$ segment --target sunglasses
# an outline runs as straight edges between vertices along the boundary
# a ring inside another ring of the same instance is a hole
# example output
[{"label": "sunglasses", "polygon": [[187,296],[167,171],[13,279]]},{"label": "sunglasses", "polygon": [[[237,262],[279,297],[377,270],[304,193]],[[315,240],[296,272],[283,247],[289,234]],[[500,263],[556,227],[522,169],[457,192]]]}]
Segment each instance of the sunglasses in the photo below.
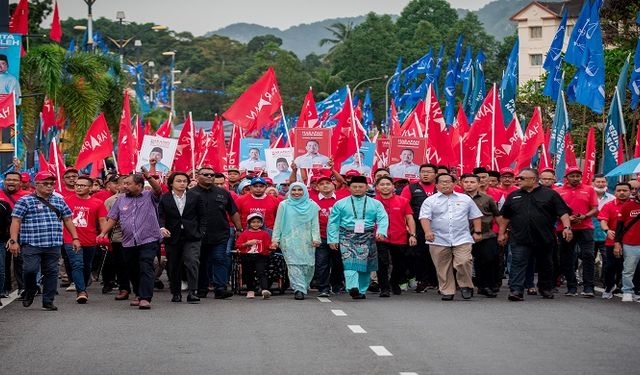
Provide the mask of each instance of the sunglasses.
[{"label": "sunglasses", "polygon": [[39,184],[45,186],[54,186],[55,184],[55,182],[38,182],[35,184]]},{"label": "sunglasses", "polygon": [[206,177],[213,177],[216,175],[212,173],[200,173],[199,175]]}]

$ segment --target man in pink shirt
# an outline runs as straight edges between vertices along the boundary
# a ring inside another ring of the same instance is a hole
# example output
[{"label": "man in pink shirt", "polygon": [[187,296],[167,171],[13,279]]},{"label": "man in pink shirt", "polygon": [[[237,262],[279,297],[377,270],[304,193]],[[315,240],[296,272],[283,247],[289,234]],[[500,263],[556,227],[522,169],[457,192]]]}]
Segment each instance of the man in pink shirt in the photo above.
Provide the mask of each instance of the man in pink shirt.
[{"label": "man in pink shirt", "polygon": [[[557,190],[572,211],[570,216],[571,228],[573,235],[572,241],[560,240],[560,267],[567,281],[567,289],[566,296],[577,296],[577,283],[575,267],[579,254],[582,261],[583,273],[583,291],[581,295],[588,298],[594,298],[594,276],[595,270],[594,237],[594,228],[592,219],[598,212],[598,199],[595,191],[591,186],[582,184],[582,171],[577,167],[568,167],[565,172],[566,184]],[[556,230],[563,230],[562,224]]]}]

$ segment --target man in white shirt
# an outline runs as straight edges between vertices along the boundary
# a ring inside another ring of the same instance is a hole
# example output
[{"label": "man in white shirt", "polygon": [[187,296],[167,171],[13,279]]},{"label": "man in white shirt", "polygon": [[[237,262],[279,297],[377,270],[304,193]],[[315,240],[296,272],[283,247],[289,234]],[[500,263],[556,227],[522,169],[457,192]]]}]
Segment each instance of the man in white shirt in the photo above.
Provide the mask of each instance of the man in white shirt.
[{"label": "man in white shirt", "polygon": [[[449,174],[443,173],[436,176],[436,188],[438,192],[426,199],[421,206],[419,218],[424,231],[427,244],[436,269],[442,300],[447,301],[452,301],[456,290],[456,279],[461,288],[461,294],[464,299],[470,299],[473,294],[472,269],[473,265],[471,252],[473,243],[482,240],[481,218],[483,215],[474,202],[468,195],[454,192],[454,178]],[[473,236],[469,230],[469,220],[473,225]],[[453,271],[454,267],[457,273],[454,277]]]},{"label": "man in white shirt", "polygon": [[414,156],[414,151],[411,149],[405,149],[401,151],[400,158],[400,162],[389,166],[390,173],[393,178],[416,178],[419,174],[419,166],[413,162]]},{"label": "man in white shirt", "polygon": [[305,147],[307,153],[303,155],[298,156],[294,161],[298,168],[307,169],[326,166],[329,161],[328,157],[319,153],[319,142],[315,140],[308,140]]},{"label": "man in white shirt", "polygon": [[369,177],[371,176],[371,167],[364,165],[364,158],[365,156],[363,152],[359,152],[354,154],[350,163],[341,164],[340,174],[344,175],[347,171],[352,170],[356,170],[362,175]]},{"label": "man in white shirt", "polygon": [[249,151],[249,158],[240,162],[239,167],[241,169],[248,171],[264,170],[266,166],[266,162],[260,159],[260,150],[257,148],[251,148]]}]

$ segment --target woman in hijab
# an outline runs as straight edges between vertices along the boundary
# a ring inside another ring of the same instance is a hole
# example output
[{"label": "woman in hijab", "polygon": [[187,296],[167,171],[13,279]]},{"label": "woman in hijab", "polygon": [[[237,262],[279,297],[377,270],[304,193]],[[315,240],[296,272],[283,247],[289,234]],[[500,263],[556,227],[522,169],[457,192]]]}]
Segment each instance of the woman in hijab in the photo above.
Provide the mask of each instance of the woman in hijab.
[{"label": "woman in hijab", "polygon": [[272,249],[279,247],[282,251],[286,262],[290,281],[296,300],[303,300],[314,274],[315,260],[315,248],[321,244],[318,217],[319,206],[309,198],[309,194],[305,185],[299,182],[294,182],[290,187],[288,198],[280,203],[277,213],[272,235]]}]

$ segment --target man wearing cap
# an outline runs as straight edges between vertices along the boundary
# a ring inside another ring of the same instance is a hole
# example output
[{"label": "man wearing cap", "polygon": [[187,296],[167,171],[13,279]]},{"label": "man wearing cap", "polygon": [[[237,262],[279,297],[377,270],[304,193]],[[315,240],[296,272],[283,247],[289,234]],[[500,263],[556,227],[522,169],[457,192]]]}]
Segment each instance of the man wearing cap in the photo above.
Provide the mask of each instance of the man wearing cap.
[{"label": "man wearing cap", "polygon": [[31,177],[28,172],[25,172],[21,173],[21,189],[26,192],[31,193],[34,191],[33,187],[31,184]]},{"label": "man wearing cap", "polygon": [[260,159],[260,150],[254,147],[249,149],[249,158],[244,160],[239,163],[239,168],[248,171],[254,171],[258,170],[261,171],[265,169],[266,165],[265,161]]},{"label": "man wearing cap", "polygon": [[0,54],[0,94],[7,95],[14,91],[15,95],[16,105],[20,105],[21,101],[21,91],[19,81],[15,76],[8,72],[9,65],[8,64],[8,57],[4,54]]},{"label": "man wearing cap", "polygon": [[[213,182],[216,175],[211,167],[201,167],[197,173],[197,186],[191,189],[201,195],[205,204],[206,230],[202,237],[199,262],[197,298],[207,298],[210,279],[213,279],[215,299],[224,299],[230,297],[234,294],[226,290],[231,264],[231,255],[228,246],[230,234],[229,220],[233,223],[237,232],[241,233],[243,228],[236,204],[229,191],[214,185]],[[213,271],[209,266],[210,257],[212,259]]]},{"label": "man wearing cap", "polygon": [[340,173],[343,174],[350,170],[354,170],[367,177],[371,176],[371,167],[364,165],[365,156],[363,152],[358,152],[353,155],[350,163],[346,163],[341,165]]},{"label": "man wearing cap", "polygon": [[347,290],[353,299],[366,299],[365,294],[370,284],[370,273],[378,270],[378,262],[376,242],[386,240],[389,223],[388,217],[383,206],[378,200],[365,196],[368,186],[366,176],[353,176],[349,184],[351,195],[337,202],[332,208],[327,227],[327,241],[331,249],[341,251]]},{"label": "man wearing cap", "polygon": [[79,176],[77,169],[69,167],[65,171],[63,175],[63,184],[61,185],[62,191],[60,192],[63,197],[65,197],[68,195],[75,195],[75,190],[74,186],[76,181]]},{"label": "man wearing cap", "polygon": [[298,168],[308,169],[313,168],[319,167],[323,167],[327,165],[329,161],[328,157],[319,153],[319,142],[316,140],[308,140],[305,145],[306,153],[297,157],[294,161]]},{"label": "man wearing cap", "polygon": [[[566,184],[557,190],[560,195],[572,211],[570,219],[573,236],[570,241],[560,239],[560,266],[567,282],[567,289],[566,296],[577,296],[576,263],[579,256],[582,261],[583,277],[583,291],[581,295],[588,298],[594,297],[595,258],[594,249],[594,228],[592,217],[598,213],[598,200],[595,190],[591,186],[582,184],[582,170],[578,167],[568,167],[565,172]],[[560,224],[556,231],[560,231],[564,228]]]},{"label": "man wearing cap", "polygon": [[250,194],[248,194],[241,196],[237,199],[237,204],[241,222],[245,223],[249,214],[256,212],[258,212],[262,214],[264,218],[264,224],[266,228],[273,229],[278,206],[280,202],[279,199],[268,194],[265,194],[266,186],[266,182],[263,178],[257,177],[251,180]]},{"label": "man wearing cap", "polygon": [[551,168],[546,168],[540,172],[540,183],[541,185],[549,188],[554,189],[557,187],[555,186],[556,180],[555,172],[556,171]]},{"label": "man wearing cap", "polygon": [[238,193],[240,192],[235,190],[237,190],[237,189],[241,179],[241,175],[239,169],[234,167],[231,167],[227,170],[228,188],[231,191],[235,191]]},{"label": "man wearing cap", "polygon": [[512,168],[506,167],[500,170],[499,184],[497,188],[501,194],[500,198],[496,200],[497,205],[498,203],[498,208],[501,208],[507,196],[514,191],[518,190],[518,187],[514,185],[515,181],[515,172]]},{"label": "man wearing cap", "polygon": [[331,210],[339,198],[336,194],[335,185],[329,175],[322,175],[316,179],[317,188],[318,192],[310,191],[309,193],[311,198],[319,207],[319,224],[321,241],[321,245],[316,248],[315,257],[315,278],[319,293],[318,297],[328,297],[330,292],[339,293],[343,287],[343,274],[342,261],[340,252],[330,248],[327,242],[327,226]]},{"label": "man wearing cap", "polygon": [[[409,200],[412,209],[415,223],[419,223],[419,217],[421,208],[424,201],[430,196],[436,193],[435,180],[437,167],[433,164],[424,164],[420,166],[419,176],[420,180],[409,184],[401,191],[401,196]],[[429,285],[434,287],[438,285],[437,277],[435,267],[432,259],[429,253],[429,248],[424,240],[424,233],[421,225],[416,225],[417,246],[413,248],[415,259],[414,263],[415,271],[415,276],[418,282],[415,291],[419,293],[424,292]]]},{"label": "man wearing cap", "polygon": [[389,168],[391,176],[395,178],[409,178],[413,177],[418,176],[421,167],[413,162],[414,158],[414,151],[411,149],[405,149],[401,151],[400,156],[399,155],[400,160],[398,163],[390,165]]},{"label": "man wearing cap", "polygon": [[43,290],[42,309],[49,311],[54,311],[58,309],[53,303],[57,291],[58,273],[58,261],[63,240],[63,226],[71,233],[73,250],[78,252],[81,245],[76,230],[72,222],[72,212],[62,198],[53,194],[55,182],[55,176],[48,172],[44,171],[38,173],[35,178],[36,187],[35,193],[26,196],[17,201],[12,213],[12,220],[8,245],[9,251],[15,255],[22,253],[23,259],[23,274],[26,290],[23,306],[28,307],[32,304],[37,290],[36,277],[39,271],[43,276]]},{"label": "man wearing cap", "polygon": [[92,197],[104,202],[109,198],[114,195],[118,193],[119,189],[119,180],[117,174],[112,174],[107,177],[105,187],[101,190],[93,194]]}]

